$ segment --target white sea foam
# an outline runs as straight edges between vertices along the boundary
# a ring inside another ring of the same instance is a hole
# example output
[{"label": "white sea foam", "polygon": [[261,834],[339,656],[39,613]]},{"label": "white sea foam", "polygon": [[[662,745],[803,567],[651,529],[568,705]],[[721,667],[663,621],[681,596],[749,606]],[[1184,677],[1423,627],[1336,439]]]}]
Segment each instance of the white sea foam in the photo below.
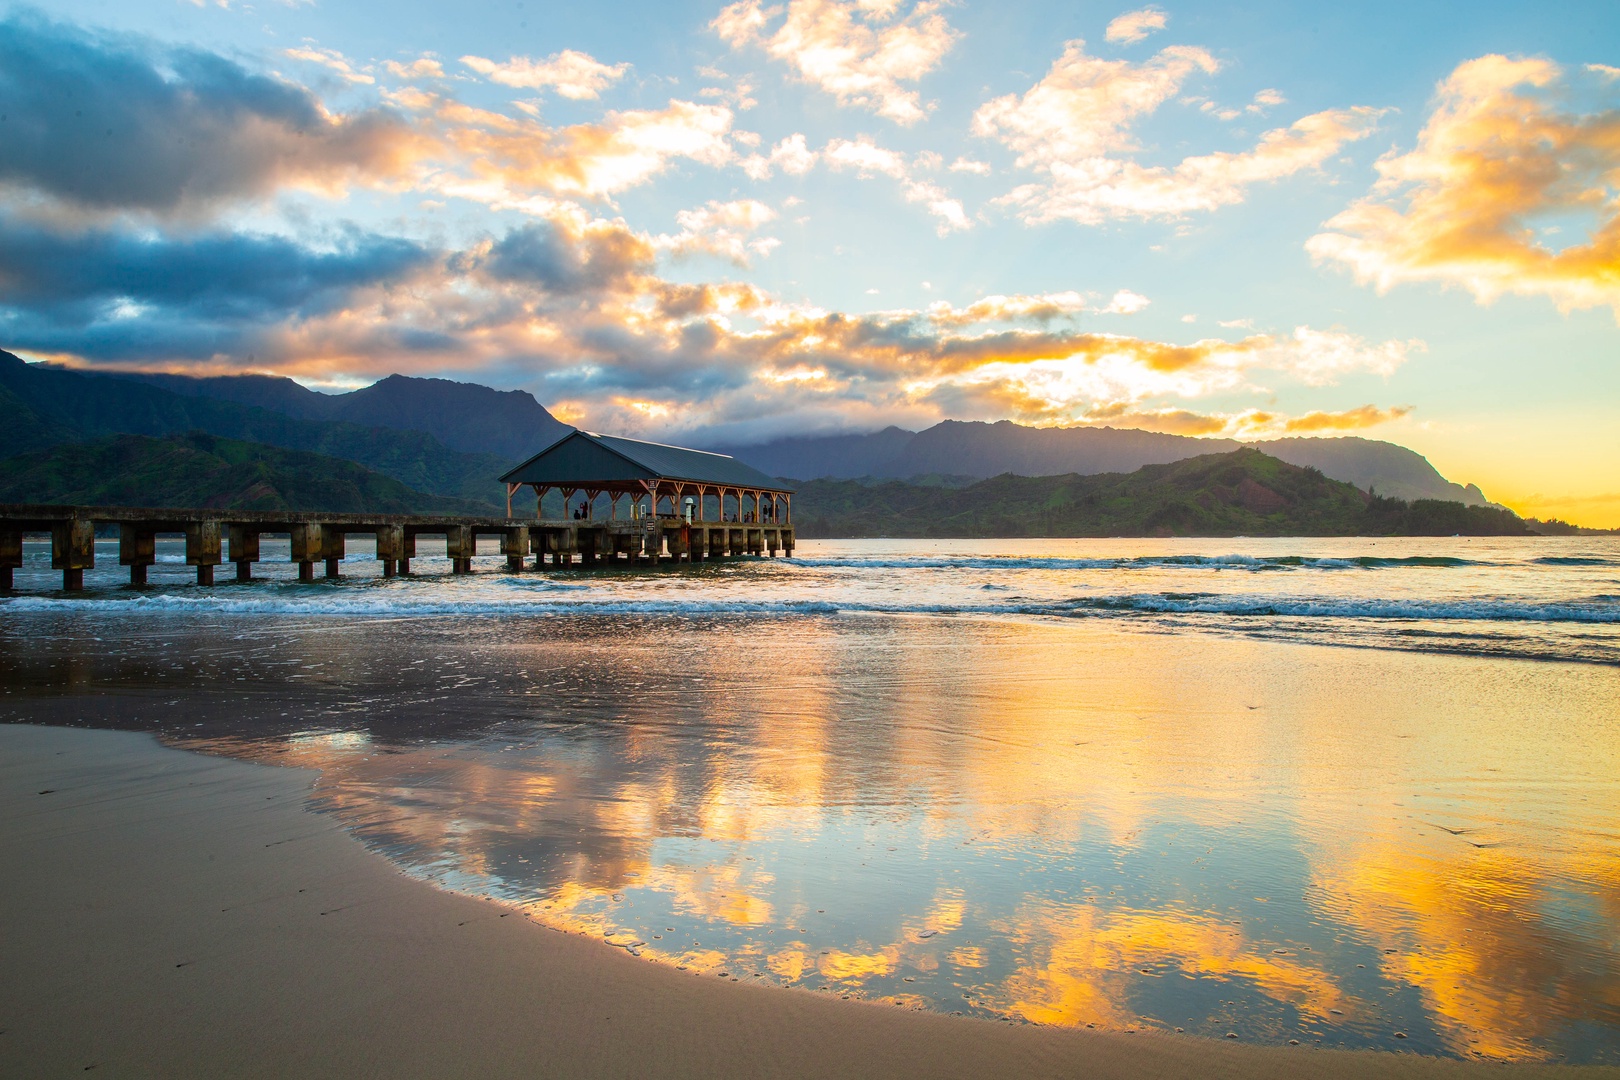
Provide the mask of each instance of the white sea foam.
[{"label": "white sea foam", "polygon": [[466,615],[473,616],[646,615],[677,616],[752,615],[829,615],[843,613],[1014,615],[1070,617],[1113,614],[1163,614],[1363,620],[1438,620],[1620,624],[1620,601],[1605,595],[1580,601],[1537,603],[1514,599],[1437,599],[1339,598],[1162,593],[1132,593],[1045,600],[983,598],[984,586],[974,589],[976,599],[959,602],[884,602],[871,599],[751,599],[725,596],[680,598],[614,595],[580,586],[529,587],[530,595],[504,595],[465,599],[372,588],[330,589],[313,595],[295,586],[273,586],[266,592],[163,593],[122,596],[21,596],[0,604],[0,609],[11,613],[84,611],[114,614],[169,613],[255,615],[416,616]]},{"label": "white sea foam", "polygon": [[883,569],[1082,570],[1110,570],[1162,568],[1232,568],[1267,570],[1300,568],[1330,570],[1346,569],[1445,568],[1491,565],[1484,562],[1451,557],[1368,557],[1334,558],[1291,556],[1260,557],[1237,554],[1215,556],[1181,555],[1105,558],[946,556],[892,557],[803,557],[786,560],[789,564],[815,568]]}]

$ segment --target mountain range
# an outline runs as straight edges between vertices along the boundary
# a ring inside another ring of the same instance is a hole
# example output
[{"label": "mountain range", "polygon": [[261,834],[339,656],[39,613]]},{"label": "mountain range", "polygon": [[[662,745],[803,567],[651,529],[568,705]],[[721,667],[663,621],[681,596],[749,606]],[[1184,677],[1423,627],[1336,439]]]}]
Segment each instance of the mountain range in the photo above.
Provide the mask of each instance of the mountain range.
[{"label": "mountain range", "polygon": [[[10,353],[0,352],[0,412],[7,420],[0,428],[0,458],[55,446],[129,434],[158,437],[198,432],[355,462],[422,493],[476,503],[488,509],[504,505],[504,489],[496,478],[512,466],[514,455],[453,449],[429,432],[342,420],[305,420],[265,407],[202,395],[177,393],[145,380],[84,373],[40,364],[27,364]],[[418,385],[415,404],[423,415],[429,410],[437,380],[403,380]],[[227,378],[202,381],[221,389],[239,389]],[[504,398],[497,391],[475,386],[493,401]],[[553,432],[568,429],[545,414]],[[556,436],[542,434],[541,447]],[[455,410],[445,410],[451,421]]]},{"label": "mountain range", "polygon": [[[424,494],[495,507],[505,504],[499,474],[569,431],[530,394],[450,381],[393,375],[358,391],[320,394],[284,377],[253,375],[202,377],[166,374],[85,372],[49,364],[31,364],[0,350],[0,405],[9,421],[0,431],[0,458],[49,446],[130,434],[158,437],[199,432],[355,462]],[[901,480],[956,487],[1003,474],[1046,476],[1114,474],[1242,448],[1240,442],[1110,428],[1030,428],[1007,421],[990,423],[947,420],[917,433],[894,426],[872,433],[790,437],[751,446],[715,447],[773,475],[796,479]],[[1278,459],[1382,495],[1488,505],[1480,489],[1449,482],[1421,454],[1389,442],[1344,437],[1282,439],[1253,444]]]},{"label": "mountain range", "polygon": [[0,502],[231,509],[262,511],[289,510],[418,514],[488,514],[487,505],[460,499],[424,494],[354,462],[323,455],[199,433],[158,437],[123,435],[59,445],[0,460]]},{"label": "mountain range", "polygon": [[[947,420],[918,433],[892,426],[876,433],[787,438],[757,446],[721,448],[765,472],[804,480],[876,478],[973,481],[1009,473],[1021,476],[1086,475],[1132,472],[1146,465],[1166,464],[1197,456],[1235,451],[1245,444],[1233,440],[1200,438],[1114,428],[1030,428],[1007,421],[992,423]],[[1485,506],[1488,501],[1477,487],[1449,482],[1421,455],[1397,444],[1354,437],[1333,438],[1288,438],[1249,444],[1289,464],[1318,469],[1327,476],[1381,494],[1404,499],[1438,499]]]},{"label": "mountain range", "polygon": [[186,397],[209,399],[265,409],[299,420],[344,422],[370,428],[419,431],[431,435],[448,448],[466,453],[498,455],[513,462],[527,458],[573,429],[555,419],[529,392],[501,391],[475,384],[392,375],[366,387],[337,395],[313,391],[288,378],[259,375],[200,377],[169,374],[119,373],[113,376],[134,380]]},{"label": "mountain range", "polygon": [[1529,535],[1530,527],[1507,509],[1436,500],[1407,501],[1368,493],[1347,482],[1330,479],[1317,469],[1292,465],[1253,448],[1245,446],[1229,452],[1203,455],[1125,472],[1031,477],[1003,474],[960,489],[890,481],[876,484],[825,479],[803,485],[793,499],[797,534],[804,537],[950,537],[954,538],[1168,536]]}]

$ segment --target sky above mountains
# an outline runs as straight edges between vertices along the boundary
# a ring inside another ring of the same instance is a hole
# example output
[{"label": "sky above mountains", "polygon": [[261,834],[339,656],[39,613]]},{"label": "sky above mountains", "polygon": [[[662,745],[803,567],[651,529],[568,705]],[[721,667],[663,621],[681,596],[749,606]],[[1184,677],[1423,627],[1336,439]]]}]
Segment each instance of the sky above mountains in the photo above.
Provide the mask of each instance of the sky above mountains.
[{"label": "sky above mountains", "polygon": [[1402,442],[1521,512],[1620,525],[1620,24],[1609,2],[1348,5],[843,2],[611,4],[57,0],[49,8],[0,7],[0,345],[35,359],[199,373],[279,372],[318,387],[351,388],[395,371],[529,389],[564,420],[596,429],[733,442],[953,418],[1101,424],[1244,438],[1355,433]]}]

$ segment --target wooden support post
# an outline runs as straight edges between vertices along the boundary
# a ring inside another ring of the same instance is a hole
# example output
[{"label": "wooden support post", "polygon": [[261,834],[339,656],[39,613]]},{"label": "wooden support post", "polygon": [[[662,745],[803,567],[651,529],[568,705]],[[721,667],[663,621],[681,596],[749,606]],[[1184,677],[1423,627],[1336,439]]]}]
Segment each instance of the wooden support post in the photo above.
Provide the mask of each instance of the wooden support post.
[{"label": "wooden support post", "polygon": [[475,537],[470,526],[446,526],[446,557],[451,561],[453,574],[467,574],[471,572],[471,561],[475,551]]},{"label": "wooden support post", "polygon": [[246,582],[252,580],[252,565],[260,559],[260,535],[258,530],[242,525],[233,524],[227,527],[228,557],[235,565],[237,582]]},{"label": "wooden support post", "polygon": [[407,530],[402,530],[402,545],[399,552],[398,562],[399,574],[403,576],[410,576],[411,572],[410,562],[416,556],[415,543],[415,534]]},{"label": "wooden support post", "polygon": [[76,591],[83,588],[83,570],[94,568],[94,524],[91,520],[75,518],[53,524],[52,532],[52,568],[63,570],[63,591]]},{"label": "wooden support post", "polygon": [[303,583],[314,582],[314,562],[322,558],[323,541],[321,524],[305,522],[292,524],[290,534],[291,560],[299,565],[298,580]]},{"label": "wooden support post", "polygon": [[213,585],[214,567],[222,561],[221,524],[218,520],[189,523],[186,528],[186,556],[188,564],[196,566],[197,584],[207,586]]},{"label": "wooden support post", "polygon": [[0,534],[0,590],[10,591],[13,587],[13,570],[22,566],[22,532],[18,530],[2,530]]},{"label": "wooden support post", "polygon": [[521,572],[525,567],[525,560],[530,550],[530,535],[528,527],[524,526],[508,527],[502,535],[502,552],[506,557],[509,572]]},{"label": "wooden support post", "polygon": [[396,567],[403,557],[405,531],[402,525],[377,525],[375,532],[375,555],[382,565],[382,577],[391,578],[395,576]]},{"label": "wooden support post", "polygon": [[129,524],[120,524],[120,564],[129,567],[130,586],[143,586],[147,584],[148,567],[155,563],[155,535],[153,531]]},{"label": "wooden support post", "polygon": [[346,555],[346,534],[338,528],[324,525],[322,532],[321,557],[325,565],[325,578],[336,579],[340,577],[340,562]]}]

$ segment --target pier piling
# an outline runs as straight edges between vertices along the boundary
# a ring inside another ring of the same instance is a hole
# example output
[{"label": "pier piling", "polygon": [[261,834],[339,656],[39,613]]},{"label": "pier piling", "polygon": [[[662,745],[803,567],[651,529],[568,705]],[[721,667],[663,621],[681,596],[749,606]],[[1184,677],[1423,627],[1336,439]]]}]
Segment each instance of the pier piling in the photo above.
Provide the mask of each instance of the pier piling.
[{"label": "pier piling", "polygon": [[634,517],[514,520],[510,518],[454,518],[419,516],[0,504],[0,590],[14,589],[16,570],[22,567],[24,534],[50,533],[52,569],[60,571],[63,591],[83,589],[85,571],[95,568],[95,529],[117,527],[120,566],[127,567],[131,587],[147,585],[159,535],[184,536],[186,563],[195,568],[197,585],[212,586],[221,563],[233,562],[236,582],[252,582],[263,535],[286,535],[299,582],[314,582],[316,562],[323,564],[327,578],[339,578],[349,532],[373,536],[383,578],[410,575],[418,536],[443,537],[452,574],[471,574],[479,537],[498,538],[508,572],[528,571],[527,557],[534,555],[533,569],[596,571],[620,565],[657,565],[663,560],[692,562],[794,550],[791,524],[688,522],[682,517],[644,513]]},{"label": "pier piling", "polygon": [[63,571],[62,590],[67,591],[77,591],[83,589],[83,570],[94,568],[94,521],[83,517],[72,517],[52,524],[52,568]]}]

